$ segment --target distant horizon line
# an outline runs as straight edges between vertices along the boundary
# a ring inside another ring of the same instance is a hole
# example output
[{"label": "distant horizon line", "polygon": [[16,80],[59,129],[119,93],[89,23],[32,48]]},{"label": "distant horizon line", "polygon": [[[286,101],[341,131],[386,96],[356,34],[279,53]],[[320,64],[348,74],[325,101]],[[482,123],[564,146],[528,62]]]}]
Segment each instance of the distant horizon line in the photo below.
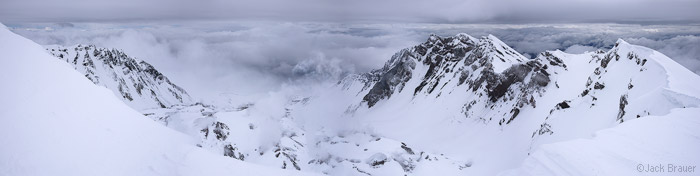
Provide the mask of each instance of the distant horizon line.
[{"label": "distant horizon line", "polygon": [[170,22],[257,22],[287,22],[310,23],[325,23],[370,24],[374,23],[379,24],[453,24],[457,25],[462,24],[492,24],[496,25],[501,24],[513,24],[517,25],[524,24],[629,24],[652,25],[676,25],[680,24],[685,25],[696,24],[700,24],[700,19],[696,20],[680,19],[630,19],[616,20],[600,19],[578,20],[519,20],[515,19],[493,20],[461,20],[457,21],[443,20],[420,20],[398,19],[345,19],[341,20],[327,19],[291,19],[269,18],[183,18],[179,19],[173,18],[125,18],[103,19],[75,18],[77,19],[27,19],[10,18],[6,19],[0,19],[0,23],[7,24],[32,23],[157,23],[161,22],[165,23]]}]

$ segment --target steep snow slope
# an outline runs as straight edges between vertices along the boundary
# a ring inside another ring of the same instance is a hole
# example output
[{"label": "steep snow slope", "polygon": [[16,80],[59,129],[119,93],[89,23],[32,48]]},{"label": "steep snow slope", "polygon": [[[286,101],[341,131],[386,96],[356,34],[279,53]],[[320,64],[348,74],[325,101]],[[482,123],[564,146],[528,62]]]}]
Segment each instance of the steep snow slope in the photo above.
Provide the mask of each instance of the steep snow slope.
[{"label": "steep snow slope", "polygon": [[48,46],[46,50],[59,59],[65,61],[95,84],[109,88],[125,102],[132,107],[138,110],[170,107],[176,105],[187,105],[195,103],[186,91],[174,84],[165,76],[158,71],[152,66],[146,62],[130,57],[121,51],[116,49],[101,48],[91,45],[76,45],[71,47],[55,46]]},{"label": "steep snow slope", "polygon": [[211,154],[194,146],[195,142],[184,135],[159,125],[144,117],[116,98],[113,93],[104,88],[96,86],[64,62],[56,59],[47,53],[41,46],[10,32],[5,26],[0,25],[0,63],[0,82],[4,85],[0,89],[0,108],[0,144],[0,175],[228,175],[232,174],[253,175],[300,175],[304,173],[278,170],[246,163]]},{"label": "steep snow slope", "polygon": [[[520,168],[503,173],[503,175],[632,175],[649,174],[688,175],[697,174],[698,170],[700,152],[697,148],[700,144],[700,117],[700,108],[681,108],[672,110],[669,114],[662,116],[649,116],[621,124],[617,127],[599,131],[591,139],[578,139],[562,142],[542,145],[541,149],[537,151],[525,160]],[[649,166],[663,166],[663,171],[649,171]]]}]

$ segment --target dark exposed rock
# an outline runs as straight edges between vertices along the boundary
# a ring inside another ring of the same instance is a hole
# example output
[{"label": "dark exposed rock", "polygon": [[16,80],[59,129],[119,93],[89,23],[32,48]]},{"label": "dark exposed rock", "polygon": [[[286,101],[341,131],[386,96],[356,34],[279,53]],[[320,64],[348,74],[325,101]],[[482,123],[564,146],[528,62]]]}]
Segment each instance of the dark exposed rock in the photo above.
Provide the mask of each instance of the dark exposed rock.
[{"label": "dark exposed rock", "polygon": [[542,72],[537,73],[533,74],[531,80],[531,84],[529,85],[536,85],[540,87],[544,87],[547,86],[550,81],[550,79],[549,77],[543,69]]},{"label": "dark exposed rock", "polygon": [[562,102],[557,104],[556,107],[558,109],[565,109],[570,108],[570,105],[567,103],[570,101],[562,101]]},{"label": "dark exposed rock", "polygon": [[511,118],[505,123],[507,124],[511,123],[519,113],[521,111],[517,108],[515,108],[511,110],[512,115]]},{"label": "dark exposed rock", "polygon": [[588,95],[589,91],[590,90],[586,89],[581,93],[581,97]]},{"label": "dark exposed rock", "polygon": [[539,135],[543,135],[544,134],[549,133],[550,135],[554,133],[551,129],[551,125],[550,125],[546,123],[542,124],[540,129],[539,131]]},{"label": "dark exposed rock", "polygon": [[301,169],[297,162],[298,161],[295,154],[290,154],[285,152],[281,153],[292,163],[293,167],[297,170],[301,170]]},{"label": "dark exposed rock", "polygon": [[248,125],[250,130],[254,130],[255,128],[254,124],[250,123]]},{"label": "dark exposed rock", "polygon": [[619,54],[618,56],[616,52],[610,52],[609,54],[605,55],[603,59],[601,61],[601,67],[603,68],[607,68],[608,65],[610,61],[614,58],[617,58],[615,59],[619,60]]},{"label": "dark exposed rock", "polygon": [[245,156],[239,152],[238,151],[238,155],[236,155],[238,150],[238,148],[236,147],[234,147],[230,144],[228,144],[224,146],[224,156],[226,156],[243,161],[245,160]]},{"label": "dark exposed rock", "polygon": [[381,153],[376,153],[369,158],[368,157],[367,164],[375,168],[381,167],[380,166],[385,164],[388,160],[387,156],[385,154]]},{"label": "dark exposed rock", "polygon": [[620,96],[619,111],[617,118],[617,122],[618,120],[620,123],[624,122],[624,120],[623,118],[626,112],[625,113],[625,108],[628,103],[627,96],[627,94]]},{"label": "dark exposed rock", "polygon": [[204,133],[204,138],[207,138],[209,134],[209,130],[210,129],[206,128],[199,131],[202,133]]},{"label": "dark exposed rock", "polygon": [[353,166],[354,170],[355,168],[357,172],[370,176],[372,175],[368,172],[360,169],[356,166]]},{"label": "dark exposed rock", "polygon": [[370,89],[369,93],[363,97],[363,101],[367,102],[368,106],[371,107],[375,105],[378,101],[385,98],[389,98],[396,90],[401,91],[406,82],[410,80],[412,71],[415,67],[415,62],[413,61],[413,57],[409,54],[407,50],[403,50],[392,57],[392,60],[385,67],[385,69],[388,69],[383,75],[379,81]]},{"label": "dark exposed rock", "polygon": [[[488,94],[491,100],[495,102],[495,101],[503,96],[511,85],[515,83],[521,83],[525,77],[530,72],[532,68],[528,65],[519,64],[511,67],[505,70],[503,74],[498,81],[494,83],[496,85],[490,84],[486,86],[489,88]],[[548,83],[548,78],[547,81]]]},{"label": "dark exposed rock", "polygon": [[407,146],[406,144],[402,142],[401,148],[405,150],[407,153],[412,155],[415,154],[411,148],[407,147]]},{"label": "dark exposed rock", "polygon": [[544,56],[545,59],[548,60],[550,65],[557,66],[561,66],[565,68],[566,68],[566,66],[561,59],[553,55],[552,53],[548,52],[544,52],[540,54],[543,56]]},{"label": "dark exposed rock", "polygon": [[215,133],[217,139],[221,141],[224,141],[228,137],[230,129],[229,128],[226,124],[220,122],[216,122],[213,124],[214,128],[213,133]]},{"label": "dark exposed rock", "polygon": [[539,135],[550,134],[550,135],[554,133],[551,129],[551,125],[547,123],[543,123],[542,125],[541,123],[540,129],[539,129],[534,132],[533,131],[532,138],[536,137],[535,136],[535,135]]},{"label": "dark exposed rock", "polygon": [[459,78],[458,82],[458,86],[459,85],[465,84],[464,83],[469,76],[469,72],[467,71],[462,71]]},{"label": "dark exposed rock", "polygon": [[598,82],[596,82],[594,86],[594,89],[602,89],[606,86],[605,85]]},{"label": "dark exposed rock", "polygon": [[[284,156],[292,165],[296,170],[301,170],[301,168],[298,164],[299,160],[297,158],[297,154],[295,154],[296,150],[292,148],[288,147],[284,147],[277,144],[275,145],[276,149],[273,152],[275,153],[275,157],[278,158],[281,156]],[[283,165],[282,168],[285,169],[286,169],[287,165],[287,161],[283,161]]]}]

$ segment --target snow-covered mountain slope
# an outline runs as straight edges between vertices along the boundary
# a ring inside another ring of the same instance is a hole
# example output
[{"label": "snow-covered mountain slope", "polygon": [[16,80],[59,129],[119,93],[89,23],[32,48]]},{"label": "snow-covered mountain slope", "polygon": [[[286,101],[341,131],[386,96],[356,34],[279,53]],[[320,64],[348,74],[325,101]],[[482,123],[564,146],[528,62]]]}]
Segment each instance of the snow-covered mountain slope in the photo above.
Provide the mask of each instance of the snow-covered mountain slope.
[{"label": "snow-covered mountain slope", "polygon": [[[594,132],[648,116],[663,116],[677,108],[699,107],[700,88],[697,84],[700,78],[659,52],[619,40],[611,50],[592,52],[576,55],[555,51],[544,52],[534,59],[526,59],[493,36],[483,37],[479,39],[463,34],[452,37],[431,36],[424,44],[402,50],[392,57],[382,69],[359,75],[352,75],[339,82],[339,87],[345,91],[334,96],[348,104],[345,109],[326,115],[331,117],[356,118],[359,123],[373,130],[379,135],[413,144],[429,151],[440,151],[455,159],[473,161],[473,166],[466,169],[467,173],[492,175],[509,168],[517,166],[530,154],[544,144],[591,137]],[[324,106],[311,101],[309,106]]]},{"label": "snow-covered mountain slope", "polygon": [[132,107],[138,110],[170,107],[176,105],[187,105],[195,103],[185,90],[176,85],[152,66],[146,62],[129,56],[120,50],[103,48],[97,47],[93,45],[78,45],[67,47],[51,45],[53,46],[47,46],[47,50],[54,56],[72,65],[74,69],[80,72],[91,81],[96,84],[109,88],[125,102]]},{"label": "snow-covered mountain slope", "polygon": [[[541,149],[535,152],[523,162],[522,166],[515,170],[504,172],[503,175],[631,175],[692,175],[697,174],[698,170],[700,151],[698,147],[700,143],[700,117],[700,108],[681,108],[672,110],[669,114],[661,116],[649,116],[624,123],[616,127],[596,132],[592,138],[577,139],[558,143],[542,145]],[[649,166],[663,166],[663,170],[654,171],[655,168]]]},{"label": "snow-covered mountain slope", "polygon": [[0,89],[0,122],[0,175],[229,175],[233,174],[250,175],[304,175],[305,173],[287,171],[246,163],[209,153],[195,146],[196,142],[182,134],[151,121],[126,105],[107,89],[95,85],[63,61],[57,60],[49,54],[39,45],[10,32],[5,26],[0,24],[0,81],[3,85]]}]

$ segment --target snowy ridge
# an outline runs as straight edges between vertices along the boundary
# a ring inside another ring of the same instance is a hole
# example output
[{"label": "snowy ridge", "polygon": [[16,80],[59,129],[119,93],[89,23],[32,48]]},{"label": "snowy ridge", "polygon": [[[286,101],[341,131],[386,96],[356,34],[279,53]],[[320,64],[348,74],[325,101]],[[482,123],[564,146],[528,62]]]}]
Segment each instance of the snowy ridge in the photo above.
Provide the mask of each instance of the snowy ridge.
[{"label": "snowy ridge", "polygon": [[694,73],[673,60],[667,56],[657,51],[642,46],[632,45],[623,40],[619,39],[617,42],[618,44],[617,48],[619,53],[629,53],[636,54],[635,52],[645,53],[650,58],[655,60],[659,65],[663,67],[666,73],[668,84],[668,88],[676,92],[688,95],[694,97],[700,97],[700,87],[696,86],[693,82],[688,80],[700,80],[700,76]]},{"label": "snowy ridge", "polygon": [[229,175],[233,173],[248,175],[304,175],[305,173],[275,169],[242,162],[211,154],[194,146],[196,144],[185,135],[164,127],[146,118],[120,101],[108,89],[95,85],[63,61],[58,60],[46,53],[43,47],[9,31],[4,25],[0,24],[0,51],[2,55],[0,67],[0,80],[3,84],[0,93],[0,106],[5,107],[0,113],[0,140],[3,144],[0,154],[0,175]]},{"label": "snowy ridge", "polygon": [[[696,156],[700,156],[700,152],[696,148],[700,143],[700,129],[696,127],[700,124],[700,120],[697,116],[700,112],[700,108],[683,108],[675,109],[669,114],[662,116],[650,116],[622,124],[617,127],[599,131],[590,139],[580,139],[544,145],[524,161],[522,167],[502,173],[502,175],[631,175],[648,174],[675,175],[692,174],[697,171],[699,162]],[[648,165],[662,165],[664,169],[663,173],[651,173],[643,170],[648,169]],[[693,168],[694,172],[690,172],[689,168]]]},{"label": "snowy ridge", "polygon": [[64,61],[72,65],[77,70],[94,83],[108,88],[114,91],[114,93],[130,106],[138,110],[154,108],[164,108],[176,105],[187,105],[195,103],[185,90],[172,83],[169,79],[158,71],[152,66],[146,62],[130,57],[120,50],[114,49],[100,48],[93,45],[76,45],[71,47],[55,46],[48,46],[46,50],[59,59]]},{"label": "snowy ridge", "polygon": [[[426,43],[400,51],[388,62],[391,66],[363,74],[349,76],[337,84],[345,93],[340,94],[350,100],[346,110],[340,116],[359,119],[380,135],[416,144],[434,144],[417,146],[429,150],[444,151],[450,156],[473,161],[475,166],[467,169],[467,173],[490,175],[518,165],[533,152],[537,151],[541,145],[589,137],[597,131],[615,127],[619,124],[648,116],[663,116],[678,108],[700,107],[699,88],[693,84],[700,82],[700,77],[656,51],[619,40],[611,50],[572,54],[556,51],[543,52],[533,59],[519,59],[521,55],[505,46],[492,36],[481,38],[488,42],[480,42],[462,33],[453,37],[430,36]],[[501,73],[497,67],[505,68]]]}]

